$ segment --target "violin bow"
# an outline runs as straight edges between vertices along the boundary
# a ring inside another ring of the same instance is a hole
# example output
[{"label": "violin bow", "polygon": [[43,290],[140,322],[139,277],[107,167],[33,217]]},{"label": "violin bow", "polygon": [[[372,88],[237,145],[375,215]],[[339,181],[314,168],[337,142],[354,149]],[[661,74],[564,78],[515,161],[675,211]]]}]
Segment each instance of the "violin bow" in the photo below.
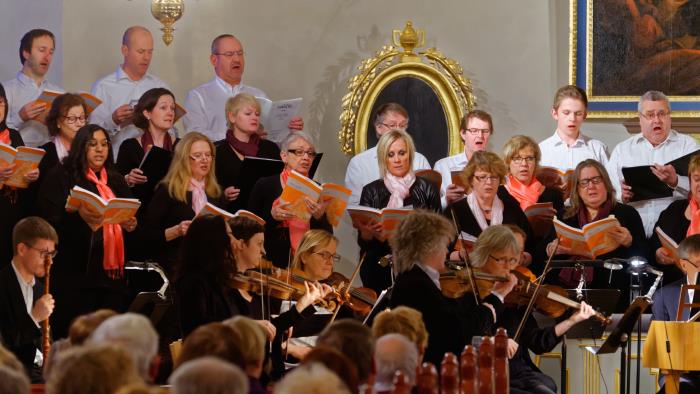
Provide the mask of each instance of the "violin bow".
[{"label": "violin bow", "polygon": [[[476,285],[476,280],[467,254],[465,249],[464,257],[460,255],[462,260],[465,264],[465,268],[467,271],[467,275],[469,283],[472,288],[472,292],[477,306],[481,304],[481,299],[478,288]],[[461,229],[458,225],[456,219],[453,208],[451,206],[450,211],[452,220],[456,230],[458,233],[458,239],[459,241],[464,241]],[[461,243],[460,247],[464,248],[464,243],[462,242]]]},{"label": "violin bow", "polygon": [[[517,343],[524,327],[525,322],[531,313],[540,291],[542,283],[544,282],[545,275],[543,274],[538,279],[535,283],[535,288],[532,296],[528,303],[527,307],[523,316],[519,324],[515,334],[513,338]],[[560,238],[555,238],[554,251],[548,258],[544,268],[543,273],[546,273],[548,272],[550,264],[555,253],[560,243]]]},{"label": "violin bow", "polygon": [[[43,327],[42,340],[42,346],[44,365],[46,365],[51,346],[50,339],[50,317],[47,317],[42,323]],[[44,291],[44,295],[50,294],[50,271],[52,263],[51,261],[51,257],[47,255],[44,260],[45,276]]]},{"label": "violin bow", "polygon": [[333,324],[343,303],[343,298],[348,296],[352,284],[356,278],[363,263],[366,256],[366,252],[362,254],[362,255],[353,273],[345,290],[343,295],[339,298],[339,302],[333,314],[333,315],[328,324],[329,325]]}]

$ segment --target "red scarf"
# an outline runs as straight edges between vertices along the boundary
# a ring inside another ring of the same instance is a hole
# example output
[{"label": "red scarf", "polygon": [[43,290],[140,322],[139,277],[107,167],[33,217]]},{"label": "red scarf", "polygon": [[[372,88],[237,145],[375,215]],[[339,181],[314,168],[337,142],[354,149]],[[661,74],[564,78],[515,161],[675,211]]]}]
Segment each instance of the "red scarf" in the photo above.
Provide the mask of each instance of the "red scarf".
[{"label": "red scarf", "polygon": [[229,129],[226,133],[226,140],[229,145],[236,151],[240,153],[244,156],[256,157],[258,153],[260,140],[259,136],[255,133],[251,135],[248,142],[244,142],[236,138],[234,134],[233,130]]},{"label": "red scarf", "polygon": [[687,231],[686,236],[688,236],[700,233],[700,207],[693,196],[690,193],[688,197],[691,214],[690,224]]},{"label": "red scarf", "polygon": [[[105,272],[110,279],[117,279],[123,277],[125,258],[123,236],[121,226],[117,224],[105,224],[103,227],[103,265]],[[96,184],[100,197],[106,200],[116,198],[113,192],[107,184],[107,173],[104,167],[100,170],[99,178],[92,169],[87,169],[86,178]]]},{"label": "red scarf", "polygon": [[546,187],[543,185],[533,176],[531,183],[528,185],[523,184],[512,175],[508,175],[507,178],[505,187],[512,196],[519,202],[520,206],[523,211],[530,206],[536,203]]},{"label": "red scarf", "polygon": [[0,133],[0,143],[7,145],[11,145],[11,142],[9,129],[6,129],[1,132]]},{"label": "red scarf", "polygon": [[[144,131],[141,137],[141,144],[143,148],[144,152],[147,152],[151,146],[155,145],[152,134],[148,131]],[[163,144],[162,149],[172,152],[172,141],[170,135],[166,132],[163,139]]]},{"label": "red scarf", "polygon": [[[294,254],[304,234],[310,230],[310,222],[295,218],[293,219],[282,221],[281,227],[286,227],[289,229],[290,243],[292,251],[292,254]],[[286,185],[288,178],[291,172],[292,171],[286,167],[280,175],[280,180],[283,190]],[[273,203],[273,208],[281,203],[278,197]]]}]

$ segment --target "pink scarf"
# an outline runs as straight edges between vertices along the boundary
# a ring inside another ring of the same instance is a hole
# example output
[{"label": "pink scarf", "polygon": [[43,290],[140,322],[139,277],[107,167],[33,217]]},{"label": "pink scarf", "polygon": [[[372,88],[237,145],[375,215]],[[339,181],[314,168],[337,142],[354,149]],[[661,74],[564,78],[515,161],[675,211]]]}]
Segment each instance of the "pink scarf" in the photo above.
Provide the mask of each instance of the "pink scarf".
[{"label": "pink scarf", "polygon": [[[296,251],[304,234],[310,230],[310,222],[296,218],[283,221],[280,227],[287,227],[289,231],[290,243],[293,255]],[[283,190],[286,185],[288,178],[292,170],[285,168],[280,175],[280,182]],[[273,203],[273,207],[281,203],[278,197]]]},{"label": "pink scarf", "polygon": [[410,194],[410,188],[415,181],[416,177],[413,171],[409,171],[404,177],[397,177],[387,172],[384,178],[384,183],[391,194],[387,207],[390,208],[400,208],[404,206],[404,199]]},{"label": "pink scarf", "polygon": [[198,181],[191,177],[188,186],[188,190],[192,192],[192,199],[191,206],[196,215],[206,206],[207,202],[207,197],[205,191],[205,180]]},{"label": "pink scarf", "polygon": [[520,206],[523,211],[530,206],[537,203],[540,196],[545,189],[545,187],[534,177],[529,185],[526,185],[520,182],[517,178],[512,175],[508,175],[506,178],[506,183],[505,187],[512,196],[519,202]]},{"label": "pink scarf", "polygon": [[[103,227],[103,268],[110,279],[117,279],[122,277],[124,272],[124,264],[125,258],[123,236],[121,226],[117,224],[105,224]],[[107,184],[107,172],[103,166],[99,173],[99,180],[93,169],[87,169],[86,178],[90,181],[96,184],[100,197],[106,200],[116,198],[113,192]]]},{"label": "pink scarf", "polygon": [[700,233],[700,207],[693,196],[690,193],[688,197],[691,214],[690,224],[687,231],[686,236],[688,236]]}]

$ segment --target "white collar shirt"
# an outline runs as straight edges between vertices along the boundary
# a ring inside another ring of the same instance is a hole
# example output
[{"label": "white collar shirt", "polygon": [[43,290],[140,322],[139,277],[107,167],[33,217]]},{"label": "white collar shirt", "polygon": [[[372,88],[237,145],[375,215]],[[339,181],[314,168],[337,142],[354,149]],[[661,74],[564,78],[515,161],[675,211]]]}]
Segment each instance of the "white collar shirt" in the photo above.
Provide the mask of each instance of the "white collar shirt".
[{"label": "white collar shirt", "polygon": [[251,86],[240,84],[234,86],[230,85],[217,76],[211,80],[189,91],[186,97],[184,105],[187,112],[183,118],[185,133],[193,131],[197,131],[206,135],[213,141],[218,141],[224,139],[228,128],[225,113],[225,104],[228,99],[240,93],[248,93],[257,97],[267,98],[267,95],[261,90]]},{"label": "white collar shirt", "polygon": [[43,123],[31,119],[25,122],[19,117],[19,112],[24,105],[37,99],[43,91],[48,90],[64,93],[63,89],[45,79],[39,84],[20,70],[14,79],[4,82],[3,85],[9,105],[7,116],[7,123],[8,127],[18,130],[25,144],[31,147],[37,147],[50,141],[48,129]]},{"label": "white collar shirt", "polygon": [[553,135],[539,143],[541,154],[540,166],[544,166],[556,168],[564,171],[575,168],[581,162],[587,159],[593,159],[598,161],[605,166],[608,161],[608,150],[606,145],[602,142],[598,140],[590,138],[580,133],[573,145],[569,146],[564,142],[556,131]]},{"label": "white collar shirt", "polygon": [[425,273],[435,285],[437,288],[441,290],[440,280],[440,273],[434,268],[433,268],[421,263],[416,263],[416,264],[419,268],[425,272]]},{"label": "white collar shirt", "polygon": [[[11,264],[16,276],[22,295],[26,308],[27,313],[37,327],[40,327],[39,322],[35,321],[31,313],[34,303],[34,287],[36,283],[35,277],[32,277],[30,282],[25,282],[21,275],[17,269],[13,259]],[[43,363],[43,355],[39,349],[37,348],[35,352],[34,364],[41,366]]]},{"label": "white collar shirt", "polygon": [[465,152],[461,152],[461,153],[443,158],[439,160],[435,163],[434,170],[441,174],[442,180],[440,193],[441,197],[441,204],[443,209],[447,208],[446,194],[446,190],[449,185],[453,183],[451,172],[454,171],[460,171],[465,168],[468,163],[468,160]]},{"label": "white collar shirt", "polygon": [[[607,168],[612,184],[616,191],[616,198],[620,199],[620,189],[623,178],[622,167],[628,167],[658,164],[665,164],[675,159],[695,151],[699,149],[698,143],[691,137],[671,130],[667,139],[655,147],[641,134],[635,135],[619,143],[614,149],[610,157]],[[689,180],[687,176],[678,176],[678,183],[671,197],[633,202],[628,204],[637,209],[642,219],[647,237],[652,236],[653,228],[660,214],[674,200],[687,198],[689,190]]]}]

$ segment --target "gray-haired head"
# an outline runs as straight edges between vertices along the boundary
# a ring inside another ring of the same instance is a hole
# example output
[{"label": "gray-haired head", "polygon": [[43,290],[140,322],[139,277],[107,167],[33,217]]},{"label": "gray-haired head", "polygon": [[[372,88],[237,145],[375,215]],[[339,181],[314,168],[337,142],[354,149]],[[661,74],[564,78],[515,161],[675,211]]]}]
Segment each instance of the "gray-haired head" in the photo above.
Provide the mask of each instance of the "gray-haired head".
[{"label": "gray-haired head", "polygon": [[296,131],[291,133],[285,138],[281,141],[280,146],[282,152],[288,151],[290,145],[294,142],[299,139],[304,139],[310,146],[315,147],[313,140],[310,135],[303,131]]},{"label": "gray-haired head", "polygon": [[184,363],[176,369],[170,377],[168,381],[171,385],[171,390],[173,394],[247,394],[249,389],[248,379],[239,367],[214,357],[204,357],[193,360]]},{"label": "gray-haired head", "polygon": [[638,105],[638,112],[641,113],[642,111],[642,103],[646,101],[662,101],[666,102],[666,105],[670,112],[671,107],[670,106],[670,102],[668,98],[664,93],[660,91],[651,90],[644,93],[640,98]]},{"label": "gray-haired head", "polygon": [[394,333],[384,335],[376,340],[374,357],[376,370],[375,384],[384,387],[390,387],[393,382],[394,375],[396,371],[402,371],[408,379],[409,383],[415,383],[416,369],[418,365],[418,351],[416,345],[403,335]]}]

